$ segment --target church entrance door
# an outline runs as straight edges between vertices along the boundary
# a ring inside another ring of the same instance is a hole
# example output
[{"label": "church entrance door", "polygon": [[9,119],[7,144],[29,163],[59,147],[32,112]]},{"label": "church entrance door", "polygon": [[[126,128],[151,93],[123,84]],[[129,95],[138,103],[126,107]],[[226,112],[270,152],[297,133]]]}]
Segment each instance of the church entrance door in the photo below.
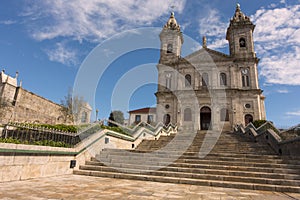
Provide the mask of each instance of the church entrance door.
[{"label": "church entrance door", "polygon": [[211,109],[209,107],[205,106],[206,107],[202,107],[200,111],[200,118],[201,130],[207,130],[211,129]]}]

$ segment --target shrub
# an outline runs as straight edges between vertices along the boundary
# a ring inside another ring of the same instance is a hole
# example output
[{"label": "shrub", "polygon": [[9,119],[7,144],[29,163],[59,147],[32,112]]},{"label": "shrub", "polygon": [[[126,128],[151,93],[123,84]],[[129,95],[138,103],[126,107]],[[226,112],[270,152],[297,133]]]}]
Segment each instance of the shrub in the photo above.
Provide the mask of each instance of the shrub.
[{"label": "shrub", "polygon": [[252,122],[253,125],[257,128],[258,128],[262,125],[268,121],[265,120],[256,120]]}]

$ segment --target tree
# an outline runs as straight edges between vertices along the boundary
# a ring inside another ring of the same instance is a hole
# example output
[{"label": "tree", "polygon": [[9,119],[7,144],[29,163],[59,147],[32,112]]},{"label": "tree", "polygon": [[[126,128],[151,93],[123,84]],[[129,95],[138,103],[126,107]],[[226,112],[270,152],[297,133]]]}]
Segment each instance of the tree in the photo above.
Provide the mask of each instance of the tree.
[{"label": "tree", "polygon": [[[124,115],[122,111],[116,110],[114,111],[113,111],[110,113],[109,120],[114,121],[120,124],[124,124]],[[109,126],[112,126],[112,123],[108,123]]]},{"label": "tree", "polygon": [[69,89],[67,96],[66,95],[62,101],[61,99],[62,110],[65,116],[65,119],[69,119],[76,123],[80,121],[81,116],[81,112],[84,106],[85,106],[85,102],[83,98],[84,97],[80,97],[77,95],[73,96],[72,91],[72,89]]},{"label": "tree", "polygon": [[113,123],[109,122],[111,121],[115,121],[113,112],[111,112],[109,118],[110,121],[108,122],[108,126],[112,127],[116,127],[117,125]]},{"label": "tree", "polygon": [[114,112],[113,110],[114,121],[115,121],[120,124],[124,124],[124,116],[123,112],[119,110],[115,110]]}]

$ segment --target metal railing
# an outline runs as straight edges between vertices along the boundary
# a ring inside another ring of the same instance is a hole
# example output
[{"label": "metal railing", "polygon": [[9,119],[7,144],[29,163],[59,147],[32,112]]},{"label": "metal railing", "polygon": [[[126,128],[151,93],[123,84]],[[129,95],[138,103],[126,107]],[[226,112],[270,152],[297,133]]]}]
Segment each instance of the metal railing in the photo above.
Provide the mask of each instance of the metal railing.
[{"label": "metal railing", "polygon": [[73,147],[82,141],[96,133],[106,128],[105,126],[103,127],[104,122],[109,122],[114,124],[122,130],[124,134],[134,137],[134,135],[138,133],[142,130],[146,130],[149,132],[154,133],[160,130],[176,129],[176,126],[172,125],[167,126],[167,127],[160,123],[155,126],[142,122],[138,124],[132,128],[126,127],[113,121],[108,120],[104,120],[95,122],[89,125],[83,129],[76,132],[67,132],[55,129],[47,128],[32,124],[27,124],[21,123],[11,122],[5,125],[0,136],[0,138],[8,140],[10,139],[17,140],[17,142],[27,144],[43,145],[50,146],[54,146]]}]

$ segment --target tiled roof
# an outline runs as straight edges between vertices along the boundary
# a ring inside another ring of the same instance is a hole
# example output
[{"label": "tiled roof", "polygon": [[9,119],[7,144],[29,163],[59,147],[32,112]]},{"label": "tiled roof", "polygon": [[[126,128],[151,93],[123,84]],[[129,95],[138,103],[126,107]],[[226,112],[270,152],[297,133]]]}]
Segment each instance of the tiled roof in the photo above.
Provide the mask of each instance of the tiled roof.
[{"label": "tiled roof", "polygon": [[141,114],[146,113],[156,113],[156,108],[146,107],[147,108],[142,108],[134,110],[129,111],[130,114],[135,113],[143,113]]}]

